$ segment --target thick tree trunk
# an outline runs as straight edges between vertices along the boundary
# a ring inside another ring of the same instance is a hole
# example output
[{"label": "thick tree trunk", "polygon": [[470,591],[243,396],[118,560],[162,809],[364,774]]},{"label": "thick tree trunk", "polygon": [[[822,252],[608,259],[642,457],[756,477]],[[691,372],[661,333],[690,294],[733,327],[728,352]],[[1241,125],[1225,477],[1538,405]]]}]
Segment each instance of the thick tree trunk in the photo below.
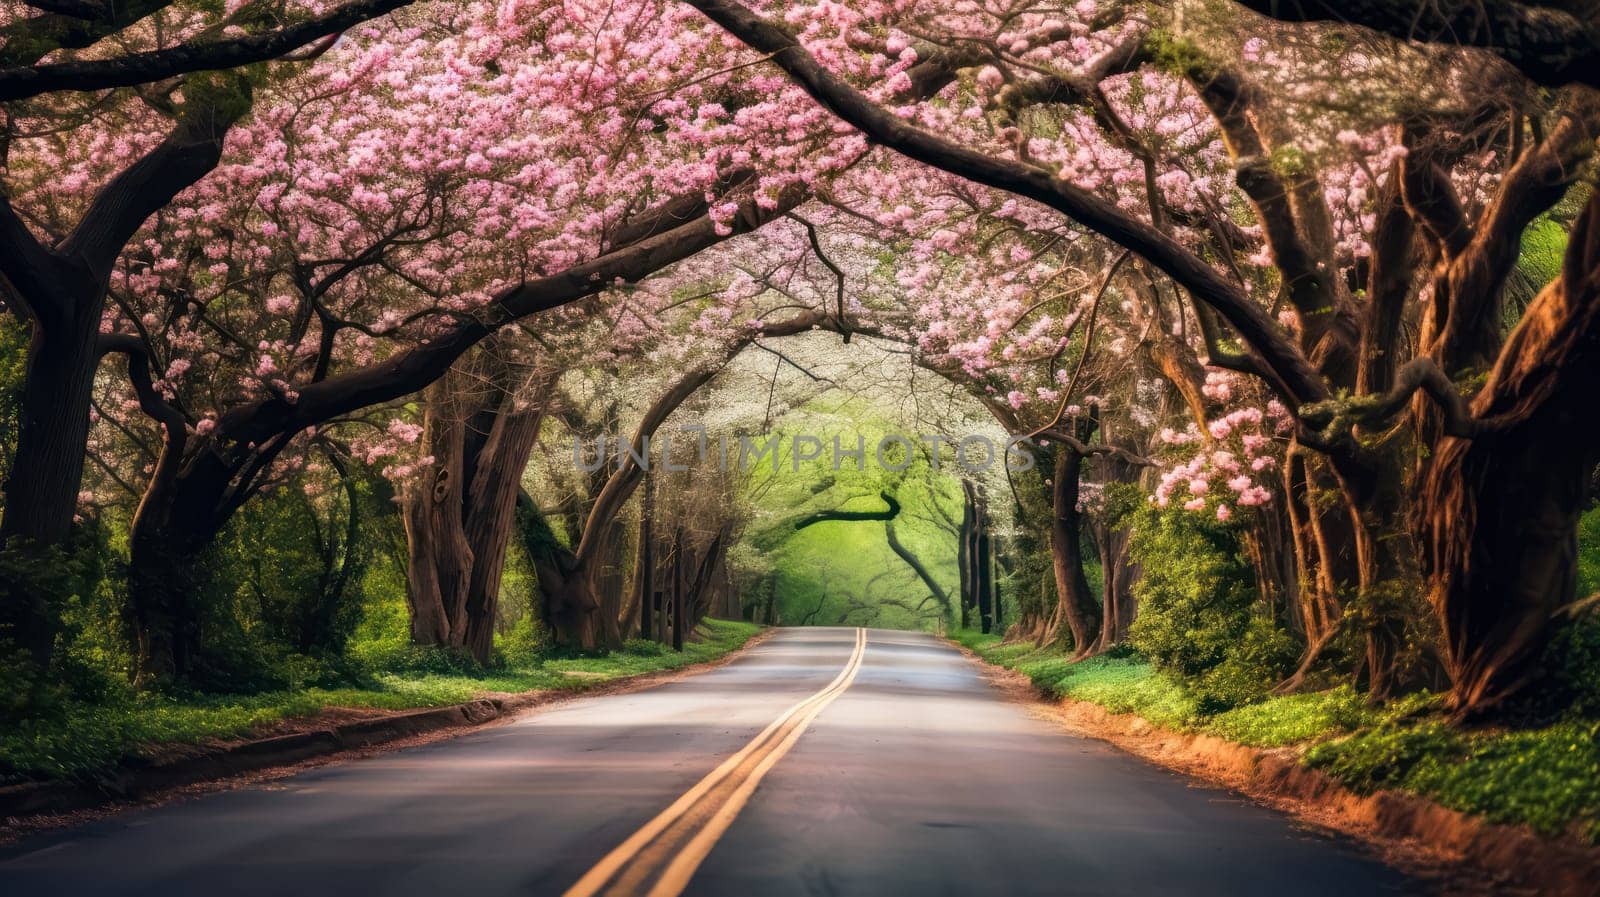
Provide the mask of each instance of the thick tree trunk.
[{"label": "thick tree trunk", "polygon": [[1272,615],[1287,630],[1300,631],[1298,596],[1299,571],[1296,562],[1286,501],[1270,503],[1258,509],[1245,536],[1261,599]]},{"label": "thick tree trunk", "polygon": [[594,619],[598,605],[586,606],[584,602],[593,600],[593,588],[586,575],[586,568],[578,562],[573,553],[559,542],[544,515],[530,497],[523,493],[519,495],[517,510],[518,530],[525,553],[534,569],[538,584],[544,622],[558,643],[583,649],[592,649],[600,645],[600,633]]},{"label": "thick tree trunk", "polygon": [[489,662],[505,559],[515,522],[515,506],[522,476],[540,429],[541,416],[538,410],[526,409],[495,414],[487,437],[474,460],[464,531],[472,561],[464,610],[465,629],[462,646],[480,663]]},{"label": "thick tree trunk", "polygon": [[1600,194],[1594,196],[1574,229],[1561,276],[1538,296],[1506,343],[1488,381],[1471,403],[1472,416],[1490,428],[1470,439],[1445,437],[1436,444],[1421,489],[1417,522],[1429,597],[1443,629],[1444,655],[1455,713],[1464,718],[1488,715],[1501,710],[1532,681],[1555,614],[1575,597],[1576,525],[1582,509],[1583,484],[1600,459],[1600,425],[1593,412],[1593,398],[1600,389]]},{"label": "thick tree trunk", "polygon": [[405,486],[402,496],[408,549],[407,598],[411,613],[411,635],[417,645],[464,649],[466,642],[466,609],[474,559],[462,514],[465,502],[465,422],[443,406],[449,404],[443,383],[429,390],[428,410],[425,414],[423,443],[434,459],[432,465]]},{"label": "thick tree trunk", "polygon": [[230,518],[227,499],[238,477],[237,465],[219,455],[207,444],[170,432],[163,453],[129,528],[128,598],[124,613],[135,641],[134,677],[137,684],[146,685],[189,678],[198,649],[200,610],[196,603],[204,588],[205,565],[200,562]]},{"label": "thick tree trunk", "polygon": [[1132,592],[1132,585],[1136,578],[1137,571],[1131,567],[1128,553],[1131,535],[1127,527],[1110,527],[1099,525],[1094,527],[1095,542],[1103,576],[1102,593],[1101,630],[1095,653],[1102,653],[1123,642],[1136,615],[1136,602]]},{"label": "thick tree trunk", "polygon": [[[1102,653],[1122,643],[1137,613],[1137,605],[1132,591],[1139,572],[1129,556],[1131,533],[1128,527],[1112,525],[1109,521],[1090,519],[1089,524],[1102,573],[1101,629],[1094,653]],[[1133,485],[1139,483],[1143,468],[1117,456],[1102,456],[1097,460],[1103,482]],[[1138,453],[1138,447],[1125,439],[1122,447],[1131,454]]]},{"label": "thick tree trunk", "polygon": [[5,490],[5,514],[0,523],[0,541],[10,544],[13,539],[24,539],[40,546],[56,546],[67,539],[75,514],[85,458],[92,384],[98,360],[96,349],[101,302],[85,300],[55,327],[34,326],[28,353],[25,381],[20,400],[17,444]]},{"label": "thick tree trunk", "polygon": [[1354,596],[1359,579],[1352,521],[1345,505],[1334,498],[1341,495],[1339,486],[1328,469],[1325,459],[1291,443],[1285,462],[1285,500],[1300,578],[1297,590],[1299,602],[1296,614],[1302,626],[1307,645],[1295,672],[1276,688],[1279,693],[1296,692],[1307,684],[1346,623],[1343,610],[1347,599]]},{"label": "thick tree trunk", "polygon": [[179,534],[166,527],[158,531],[148,527],[130,537],[130,561],[128,571],[128,600],[125,613],[134,641],[134,684],[144,687],[188,679],[194,671],[194,660],[199,647],[199,613],[194,598],[205,586],[200,556],[215,536],[196,533]]},{"label": "thick tree trunk", "polygon": [[1365,646],[1363,664],[1366,690],[1371,701],[1385,701],[1402,687],[1415,680],[1420,669],[1403,655],[1408,598],[1416,592],[1411,534],[1403,527],[1403,473],[1398,456],[1389,451],[1358,457],[1335,455],[1328,460],[1336,475],[1345,515],[1349,522],[1355,561],[1355,612]]},{"label": "thick tree trunk", "polygon": [[408,550],[408,599],[412,612],[412,636],[417,644],[462,649],[482,665],[491,656],[505,556],[514,528],[521,477],[542,421],[538,410],[515,407],[515,398],[496,386],[485,386],[485,378],[465,372],[452,372],[429,389],[424,419],[423,445],[434,460],[403,492]]},{"label": "thick tree trunk", "polygon": [[613,527],[605,543],[596,578],[597,598],[600,604],[599,623],[601,630],[601,639],[604,644],[620,646],[625,640],[624,627],[624,617],[626,605],[626,578],[621,561],[625,547],[623,527]]},{"label": "thick tree trunk", "polygon": [[1052,618],[1038,638],[1041,645],[1059,639],[1060,627],[1065,624],[1071,636],[1076,657],[1087,656],[1097,643],[1099,633],[1089,585],[1084,570],[1081,544],[1082,534],[1082,517],[1078,505],[1082,456],[1065,446],[1057,446],[1051,477],[1053,511],[1050,538],[1053,569],[1057,595]]},{"label": "thick tree trunk", "polygon": [[[19,427],[15,452],[5,488],[4,514],[0,519],[0,544],[28,551],[57,548],[67,541],[74,519],[85,459],[91,395],[97,359],[96,347],[101,301],[73,301],[65,296],[60,301],[68,310],[53,327],[35,324],[29,346],[25,380],[19,404]],[[0,570],[0,635],[28,653],[41,670],[48,665],[55,636],[56,610],[48,584],[30,581],[18,571]]]}]

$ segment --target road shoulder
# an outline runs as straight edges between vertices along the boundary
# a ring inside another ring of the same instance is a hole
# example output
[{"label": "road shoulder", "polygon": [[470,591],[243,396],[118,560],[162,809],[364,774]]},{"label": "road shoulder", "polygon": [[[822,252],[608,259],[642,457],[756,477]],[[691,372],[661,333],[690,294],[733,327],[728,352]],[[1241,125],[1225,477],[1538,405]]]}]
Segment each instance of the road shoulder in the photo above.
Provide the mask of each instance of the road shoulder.
[{"label": "road shoulder", "polygon": [[1145,761],[1233,791],[1315,829],[1356,840],[1384,862],[1412,876],[1430,882],[1444,895],[1540,895],[1544,897],[1592,897],[1600,892],[1600,851],[1540,836],[1526,827],[1497,825],[1410,794],[1386,791],[1361,796],[1322,772],[1301,765],[1291,750],[1252,748],[1209,735],[1178,732],[1154,724],[1134,714],[1113,714],[1095,703],[1046,696],[1021,672],[988,662],[963,644],[950,643],[978,668],[990,685],[1034,715],[1069,733],[1106,742]]},{"label": "road shoulder", "polygon": [[330,709],[315,716],[284,720],[259,737],[190,745],[175,745],[148,758],[134,760],[93,781],[56,780],[0,786],[0,843],[37,832],[71,826],[139,807],[156,805],[185,797],[238,788],[291,776],[310,768],[355,760],[460,736],[473,731],[505,724],[581,699],[631,693],[656,687],[730,664],[769,639],[776,630],[768,627],[753,635],[739,647],[714,659],[673,669],[641,673],[601,681],[578,691],[544,689],[518,693],[487,693],[474,700],[448,706],[400,711]]}]

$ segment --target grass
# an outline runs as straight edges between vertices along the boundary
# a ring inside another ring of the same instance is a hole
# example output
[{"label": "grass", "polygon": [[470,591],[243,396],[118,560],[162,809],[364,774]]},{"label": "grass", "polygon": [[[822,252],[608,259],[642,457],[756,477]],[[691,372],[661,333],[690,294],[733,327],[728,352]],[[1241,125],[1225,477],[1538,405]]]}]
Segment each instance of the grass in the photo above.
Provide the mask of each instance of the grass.
[{"label": "grass", "polygon": [[968,629],[954,632],[953,637],[988,662],[1014,669],[1028,676],[1035,686],[1047,695],[1097,703],[1116,713],[1134,713],[1156,724],[1187,731],[1198,714],[1195,701],[1179,683],[1156,671],[1146,662],[1133,658],[1099,657],[1075,663],[1059,650],[1052,648],[1039,649],[1029,644],[1003,644],[998,635],[984,635]]},{"label": "grass", "polygon": [[44,717],[27,719],[0,732],[0,768],[15,771],[6,777],[87,778],[108,771],[124,759],[161,745],[188,744],[243,737],[283,720],[314,715],[328,708],[416,709],[460,703],[487,693],[519,693],[537,691],[582,691],[621,677],[668,670],[716,659],[742,646],[761,629],[759,625],[707,619],[681,654],[648,641],[632,641],[622,650],[598,656],[534,658],[525,664],[478,674],[423,672],[377,674],[359,687],[334,688],[313,687],[248,695],[170,696],[142,694],[98,704],[74,703]]},{"label": "grass", "polygon": [[1525,824],[1546,835],[1572,834],[1585,843],[1600,844],[1600,721],[1572,719],[1528,730],[1463,731],[1443,721],[1437,696],[1420,693],[1374,709],[1348,686],[1317,692],[1272,697],[1215,715],[1202,715],[1183,684],[1137,658],[1100,657],[1073,664],[1059,650],[1001,643],[999,636],[959,630],[952,637],[989,662],[1023,672],[1044,694],[1100,704],[1115,713],[1132,713],[1172,730],[1213,735],[1251,747],[1299,749],[1303,763],[1326,772],[1361,794],[1389,788],[1422,795],[1445,806],[1501,823]]}]

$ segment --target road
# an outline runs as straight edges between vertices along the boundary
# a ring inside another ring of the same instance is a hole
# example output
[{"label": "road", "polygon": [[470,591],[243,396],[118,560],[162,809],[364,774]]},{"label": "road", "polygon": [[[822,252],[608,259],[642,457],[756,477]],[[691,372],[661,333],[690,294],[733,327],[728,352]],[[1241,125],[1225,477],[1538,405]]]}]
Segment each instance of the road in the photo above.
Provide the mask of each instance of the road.
[{"label": "road", "polygon": [[973,664],[932,636],[888,630],[786,629],[729,665],[633,694],[587,698],[457,738],[315,769],[277,781],[141,809],[0,847],[0,893],[7,895],[451,895],[676,895],[732,897],[942,895],[1275,895],[1358,897],[1418,893],[1404,878],[1342,842],[1298,830],[1288,818],[1146,764],[1105,744],[1068,735],[988,687]]}]

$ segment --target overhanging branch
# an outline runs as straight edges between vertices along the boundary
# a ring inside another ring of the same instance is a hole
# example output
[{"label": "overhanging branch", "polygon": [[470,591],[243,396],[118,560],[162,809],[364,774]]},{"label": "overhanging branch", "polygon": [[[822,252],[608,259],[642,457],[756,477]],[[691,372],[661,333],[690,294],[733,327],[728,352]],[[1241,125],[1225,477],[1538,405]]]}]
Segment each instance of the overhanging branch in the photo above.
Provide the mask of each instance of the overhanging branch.
[{"label": "overhanging branch", "polygon": [[1300,411],[1301,420],[1318,431],[1317,438],[1326,443],[1341,439],[1356,426],[1382,426],[1404,410],[1419,391],[1428,396],[1442,412],[1444,433],[1461,438],[1471,438],[1493,430],[1496,423],[1472,416],[1467,399],[1430,357],[1418,357],[1396,371],[1394,386],[1386,393],[1331,400],[1303,407]]},{"label": "overhanging branch", "polygon": [[155,82],[187,73],[233,68],[279,58],[303,46],[410,4],[413,0],[356,0],[321,16],[267,33],[201,43],[188,43],[159,50],[127,54],[106,59],[82,60],[0,69],[0,102],[24,99],[56,91],[93,91]]}]

